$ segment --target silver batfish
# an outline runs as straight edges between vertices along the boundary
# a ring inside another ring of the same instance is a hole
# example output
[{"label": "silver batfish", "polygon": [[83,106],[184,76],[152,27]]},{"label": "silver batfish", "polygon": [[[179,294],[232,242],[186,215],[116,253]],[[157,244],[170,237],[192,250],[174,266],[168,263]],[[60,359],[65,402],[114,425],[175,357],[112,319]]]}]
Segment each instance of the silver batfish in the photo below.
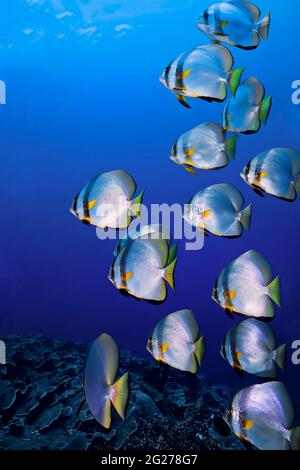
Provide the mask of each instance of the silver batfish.
[{"label": "silver batfish", "polygon": [[143,192],[134,199],[132,198],[136,190],[136,184],[133,178],[124,170],[113,170],[96,176],[92,180],[87,183],[75,198],[72,205],[71,212],[74,215],[85,224],[92,225],[101,228],[107,228],[118,229],[127,228],[131,221],[133,216],[139,216],[140,212],[140,207],[142,202]]},{"label": "silver batfish", "polygon": [[184,219],[192,225],[200,229],[218,236],[227,237],[239,237],[242,233],[244,228],[249,230],[251,221],[252,209],[252,203],[243,210],[244,202],[243,197],[239,191],[230,184],[216,184],[205,189],[195,194],[188,205],[185,206]]},{"label": "silver batfish", "polygon": [[227,166],[230,159],[234,159],[236,147],[237,134],[227,139],[226,133],[222,127],[217,124],[212,122],[208,122],[200,125],[183,134],[175,143],[172,148],[170,159],[184,168],[191,173],[196,174],[195,168],[203,170],[214,170]]},{"label": "silver batfish", "polygon": [[275,314],[274,306],[272,300],[280,307],[280,286],[279,275],[273,281],[272,269],[267,260],[255,250],[250,250],[239,257],[225,267],[217,279],[213,292],[212,298],[229,314],[233,312],[253,317],[262,318],[273,318]]},{"label": "silver batfish", "polygon": [[190,107],[185,97],[200,98],[210,101],[224,101],[227,96],[227,85],[234,96],[239,85],[243,68],[232,70],[234,61],[232,56],[228,49],[223,46],[216,44],[201,46],[187,52],[183,53],[166,67],[160,79],[161,83],[168,89],[174,93],[179,101],[186,107]]},{"label": "silver batfish", "polygon": [[243,441],[249,442],[261,450],[300,450],[300,426],[293,429],[292,428],[295,415],[294,408],[285,386],[279,382],[274,381],[251,386],[243,389],[235,395],[225,414],[224,419],[237,437]]},{"label": "silver batfish", "polygon": [[128,372],[115,381],[119,366],[119,351],[117,346],[112,337],[106,334],[101,334],[93,343],[90,350],[87,361],[84,374],[84,388],[86,401],[90,410],[97,422],[106,428],[110,428],[111,422],[111,403],[123,420],[125,418],[125,411],[127,404],[129,391],[128,388]]},{"label": "silver batfish", "polygon": [[221,355],[233,368],[261,377],[276,378],[276,363],[281,369],[285,369],[286,343],[275,350],[276,344],[274,335],[272,330],[268,325],[261,321],[254,319],[248,319],[241,322],[236,326],[229,330],[221,346]]},{"label": "silver batfish", "polygon": [[110,270],[109,278],[115,287],[137,298],[152,301],[161,302],[165,300],[167,293],[165,282],[166,280],[174,290],[174,272],[177,261],[176,254],[176,249],[170,247],[170,243],[169,239],[161,238],[149,238],[145,232],[142,236],[138,236],[126,242],[119,244],[116,251],[116,257]]},{"label": "silver batfish", "polygon": [[260,38],[267,39],[268,37],[271,18],[269,13],[261,20],[261,13],[258,7],[251,3],[245,0],[226,0],[214,4],[207,8],[200,17],[197,23],[197,27],[212,40],[221,42],[244,49],[254,49],[260,44]]},{"label": "silver batfish", "polygon": [[300,191],[300,153],[296,150],[285,148],[274,148],[262,153],[252,159],[245,167],[241,175],[247,184],[254,189],[254,191],[263,196],[264,192],[279,198],[290,201],[295,200]]},{"label": "silver batfish", "polygon": [[148,340],[146,348],[154,358],[159,362],[165,363],[174,368],[184,371],[188,371],[192,373],[196,373],[199,365],[201,367],[205,349],[204,336],[199,337],[199,327],[196,318],[191,310],[181,310],[164,317],[156,326],[152,334]]},{"label": "silver batfish", "polygon": [[226,131],[248,134],[250,134],[258,132],[262,123],[266,124],[272,105],[272,96],[265,98],[265,87],[254,77],[250,77],[241,84],[238,89],[235,97],[230,99],[227,103],[223,115],[223,126]]}]

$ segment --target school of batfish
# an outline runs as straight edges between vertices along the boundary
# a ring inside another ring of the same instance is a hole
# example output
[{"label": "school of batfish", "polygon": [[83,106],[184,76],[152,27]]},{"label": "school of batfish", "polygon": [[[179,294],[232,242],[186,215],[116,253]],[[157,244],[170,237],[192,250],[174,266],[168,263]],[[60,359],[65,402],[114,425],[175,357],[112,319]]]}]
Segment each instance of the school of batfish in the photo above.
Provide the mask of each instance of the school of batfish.
[{"label": "school of batfish", "polygon": [[[243,80],[244,67],[235,68],[233,55],[223,44],[250,50],[259,46],[260,40],[269,38],[270,12],[263,19],[258,7],[245,0],[224,0],[211,6],[200,15],[196,27],[213,42],[179,54],[163,71],[159,81],[187,108],[191,107],[188,101],[196,98],[212,102],[226,102],[220,123],[210,122],[202,123],[178,137],[171,149],[170,159],[192,174],[202,170],[216,170],[227,166],[235,157],[238,135],[256,133],[267,121],[272,105],[272,96],[266,96],[264,85],[254,76]],[[258,251],[251,249],[230,262],[216,277],[216,282],[211,293],[212,298],[232,319],[234,314],[250,317],[228,330],[219,352],[226,362],[240,374],[246,373],[272,381],[246,387],[234,396],[224,413],[223,419],[238,438],[263,450],[300,449],[300,427],[293,427],[294,409],[285,386],[276,380],[277,368],[284,369],[286,345],[278,346],[272,329],[265,321],[275,317],[275,304],[280,306],[281,300],[280,276],[274,276],[270,263]],[[109,279],[119,291],[135,298],[159,304],[166,299],[168,286],[174,289],[174,276],[177,260],[176,247],[162,225],[149,225],[128,233],[118,243],[108,275]],[[71,212],[82,223],[104,229],[127,229],[134,217],[139,218],[144,191],[136,195],[137,183],[125,170],[114,170],[97,175],[85,184],[73,201]],[[93,342],[87,359],[84,376],[84,397],[95,419],[107,429],[111,426],[112,405],[124,420],[129,395],[128,376],[127,372],[116,380],[119,367],[119,349],[112,337],[103,333]],[[184,218],[189,224],[207,235],[236,238],[251,227],[252,203],[246,203],[240,191],[230,184],[224,183],[201,189],[192,196],[184,211]],[[179,370],[196,374],[203,361],[206,347],[197,319],[191,310],[185,309],[170,314],[159,321],[148,338],[146,348],[153,358],[160,363]],[[300,153],[290,148],[272,148],[254,157],[241,172],[242,179],[259,195],[269,194],[287,201],[294,201],[300,192]]]}]

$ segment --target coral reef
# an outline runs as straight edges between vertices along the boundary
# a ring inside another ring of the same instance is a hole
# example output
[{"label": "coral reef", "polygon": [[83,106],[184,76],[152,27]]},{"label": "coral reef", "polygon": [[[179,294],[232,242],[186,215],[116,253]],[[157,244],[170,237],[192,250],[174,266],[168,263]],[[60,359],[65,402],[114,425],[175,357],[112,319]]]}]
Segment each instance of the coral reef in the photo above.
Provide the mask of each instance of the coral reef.
[{"label": "coral reef", "polygon": [[4,339],[7,346],[7,364],[0,367],[0,450],[72,450],[91,449],[103,451],[118,450],[197,450],[243,449],[243,445],[233,436],[222,436],[216,431],[215,421],[225,408],[232,392],[225,387],[209,384],[200,373],[194,376],[162,367],[151,359],[136,358],[124,350],[121,354],[120,374],[128,370],[130,374],[130,385],[131,391],[126,420],[122,421],[113,411],[112,429],[106,431],[95,421],[86,404],[83,405],[82,376],[89,345],[58,341],[42,336],[31,337],[9,336]]}]

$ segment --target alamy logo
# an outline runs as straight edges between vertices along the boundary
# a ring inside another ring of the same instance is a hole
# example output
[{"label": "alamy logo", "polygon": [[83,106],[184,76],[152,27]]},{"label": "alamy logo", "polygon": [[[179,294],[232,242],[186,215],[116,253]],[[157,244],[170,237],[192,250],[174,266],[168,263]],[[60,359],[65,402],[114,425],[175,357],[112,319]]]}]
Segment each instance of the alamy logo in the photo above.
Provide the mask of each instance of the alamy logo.
[{"label": "alamy logo", "polygon": [[4,342],[2,341],[0,341],[0,365],[5,365],[6,363],[6,346]]},{"label": "alamy logo", "polygon": [[[124,238],[127,234],[136,233],[143,227],[157,226],[161,225],[163,228],[163,234],[155,231],[148,235],[153,239],[162,237],[168,239],[171,233],[173,240],[185,240],[185,247],[187,251],[196,250],[201,250],[204,245],[204,218],[201,216],[204,211],[202,204],[187,204],[183,206],[177,203],[170,205],[164,203],[162,204],[152,204],[148,207],[142,204],[138,204],[135,208],[131,207],[134,213],[139,212],[139,217],[132,220],[132,221],[127,229],[121,229],[117,231],[114,229],[105,229],[97,228],[96,233],[98,238],[102,240],[107,239],[114,240]],[[99,204],[96,213],[97,218],[102,221],[102,225],[110,226],[110,222],[112,219],[117,226],[121,226],[124,213],[124,204],[122,198],[116,205],[105,203]]]},{"label": "alamy logo", "polygon": [[292,346],[291,346],[294,351],[291,359],[293,364],[295,365],[299,365],[300,363],[300,340],[295,340],[292,344]]},{"label": "alamy logo", "polygon": [[300,103],[300,80],[295,80],[292,84],[292,89],[294,90],[296,90],[292,93],[291,100],[294,105],[299,105]]}]

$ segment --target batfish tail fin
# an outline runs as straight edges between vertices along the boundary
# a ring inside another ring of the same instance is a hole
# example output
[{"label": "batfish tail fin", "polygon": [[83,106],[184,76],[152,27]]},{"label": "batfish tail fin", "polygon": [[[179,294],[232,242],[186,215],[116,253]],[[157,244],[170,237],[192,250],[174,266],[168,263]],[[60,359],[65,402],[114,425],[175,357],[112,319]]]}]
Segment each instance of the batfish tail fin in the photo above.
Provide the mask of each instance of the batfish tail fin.
[{"label": "batfish tail fin", "polygon": [[228,155],[230,159],[235,160],[236,144],[239,136],[238,135],[234,135],[228,139],[225,143],[225,148]]},{"label": "batfish tail fin", "polygon": [[238,89],[241,79],[241,77],[245,69],[244,67],[240,67],[231,71],[229,74],[228,85],[233,97],[235,97],[237,89]]},{"label": "batfish tail fin", "polygon": [[285,370],[286,354],[286,352],[287,344],[284,344],[282,345],[274,351],[274,355],[273,359],[276,364],[283,370]]},{"label": "batfish tail fin", "polygon": [[194,353],[198,362],[199,366],[202,366],[202,363],[205,352],[205,340],[203,336],[201,336],[194,345]]},{"label": "batfish tail fin", "polygon": [[268,293],[271,299],[280,307],[281,305],[281,294],[280,279],[278,275],[268,286],[269,291]]},{"label": "batfish tail fin", "polygon": [[111,386],[111,400],[117,412],[122,419],[125,419],[125,413],[128,400],[129,393],[128,382],[128,372],[126,372],[118,381]]},{"label": "batfish tail fin", "polygon": [[138,196],[131,201],[130,202],[130,209],[135,216],[139,218],[140,216],[141,208],[144,192],[143,190]]},{"label": "batfish tail fin", "polygon": [[252,213],[252,203],[251,203],[241,212],[240,217],[240,221],[243,226],[246,230],[248,230],[250,229]]},{"label": "batfish tail fin", "polygon": [[263,124],[266,124],[268,118],[272,105],[272,96],[269,96],[262,101],[260,105],[259,115],[261,120]]},{"label": "batfish tail fin", "polygon": [[300,194],[300,175],[296,176],[296,177],[294,181],[294,186],[297,193],[298,194]]},{"label": "batfish tail fin", "polygon": [[297,427],[290,431],[290,443],[293,450],[300,450],[300,426]]},{"label": "batfish tail fin", "polygon": [[176,257],[178,245],[176,244],[172,246],[169,250],[169,254],[167,263],[168,265],[174,261]]},{"label": "batfish tail fin", "polygon": [[165,280],[166,280],[173,290],[174,290],[174,272],[177,261],[177,258],[175,258],[164,270],[163,276]]},{"label": "batfish tail fin", "polygon": [[258,32],[262,39],[267,40],[268,38],[270,25],[271,19],[270,11],[259,23],[258,26]]}]

